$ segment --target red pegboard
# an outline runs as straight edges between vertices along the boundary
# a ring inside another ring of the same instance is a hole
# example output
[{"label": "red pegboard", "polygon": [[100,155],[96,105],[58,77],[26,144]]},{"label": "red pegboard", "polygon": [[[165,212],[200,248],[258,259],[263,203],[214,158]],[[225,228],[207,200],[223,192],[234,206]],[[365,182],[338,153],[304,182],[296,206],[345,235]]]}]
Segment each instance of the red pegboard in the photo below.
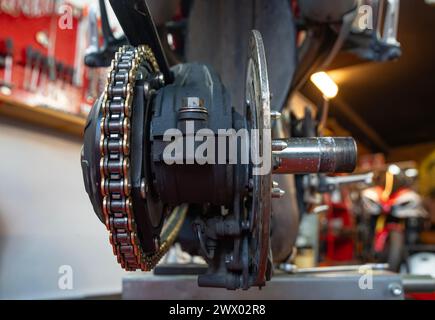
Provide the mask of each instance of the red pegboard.
[{"label": "red pegboard", "polygon": [[[79,87],[68,84],[61,81],[51,82],[48,88],[43,86],[35,92],[30,92],[24,89],[23,85],[25,61],[26,57],[25,52],[29,46],[46,56],[48,55],[48,48],[37,42],[37,33],[43,32],[51,39],[55,38],[54,57],[57,62],[61,62],[69,67],[74,68],[78,33],[78,26],[80,21],[77,16],[72,17],[72,28],[68,28],[64,29],[59,27],[59,20],[60,16],[56,15],[35,17],[28,17],[22,14],[14,16],[0,11],[0,43],[4,42],[8,38],[13,40],[13,60],[12,91],[13,98],[28,105],[41,105],[51,107],[68,112],[76,114],[81,114],[84,103],[92,103],[92,101],[84,100],[86,91],[83,87]],[[4,70],[0,70],[0,79],[3,79]],[[84,77],[82,82],[86,85],[87,81]],[[83,77],[87,76],[85,71]]]},{"label": "red pegboard", "polygon": [[72,66],[75,60],[75,53],[78,19],[73,17],[73,28],[61,30],[58,25],[59,16],[47,17],[29,18],[23,15],[15,17],[9,15],[5,13],[0,12],[0,41],[11,37],[14,47],[14,60],[20,63],[24,63],[23,58],[23,53],[25,49],[29,45],[47,55],[47,49],[37,42],[36,38],[36,34],[41,31],[45,32],[49,36],[53,23],[56,27],[55,59]]}]

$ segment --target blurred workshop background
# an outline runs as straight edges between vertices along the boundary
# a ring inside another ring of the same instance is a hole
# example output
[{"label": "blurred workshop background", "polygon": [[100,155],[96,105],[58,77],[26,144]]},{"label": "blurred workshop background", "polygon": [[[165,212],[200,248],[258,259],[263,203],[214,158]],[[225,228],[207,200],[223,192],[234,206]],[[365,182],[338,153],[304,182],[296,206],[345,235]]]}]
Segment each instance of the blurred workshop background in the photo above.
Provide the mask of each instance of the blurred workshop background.
[{"label": "blurred workshop background", "polygon": [[[84,188],[79,158],[86,116],[104,86],[105,70],[88,69],[83,62],[88,42],[88,14],[90,5],[99,5],[97,0],[56,1],[46,0],[30,1],[0,0],[0,298],[50,298],[119,295],[124,271],[119,267],[107,242],[108,234],[95,215]],[[377,201],[383,206],[392,203],[393,187],[386,193],[390,179],[402,180],[401,190],[415,190],[427,213],[423,226],[418,229],[412,252],[435,252],[435,111],[433,99],[435,80],[435,38],[435,7],[424,0],[401,0],[399,38],[403,54],[397,61],[382,63],[366,63],[348,54],[340,54],[325,72],[338,86],[338,95],[330,100],[330,114],[324,132],[336,136],[352,135],[358,142],[360,163],[357,173],[374,172],[380,188],[373,187],[364,195],[364,187],[345,187],[328,197],[329,209],[318,215],[312,215],[302,223],[297,262],[301,266],[328,265],[352,263],[369,259],[366,248],[375,236],[367,230],[372,222],[362,213]],[[314,113],[323,95],[310,80],[289,103],[296,117],[302,118],[307,107]],[[59,290],[59,279],[64,269],[70,267],[74,270],[74,290]],[[179,45],[177,35],[169,33],[164,41],[176,51]],[[73,16],[71,29],[68,21],[58,22],[70,8]],[[162,23],[186,19],[178,9],[176,17],[167,17]],[[120,34],[113,13],[109,10],[114,34]],[[158,11],[158,1],[149,1],[152,11]]]}]

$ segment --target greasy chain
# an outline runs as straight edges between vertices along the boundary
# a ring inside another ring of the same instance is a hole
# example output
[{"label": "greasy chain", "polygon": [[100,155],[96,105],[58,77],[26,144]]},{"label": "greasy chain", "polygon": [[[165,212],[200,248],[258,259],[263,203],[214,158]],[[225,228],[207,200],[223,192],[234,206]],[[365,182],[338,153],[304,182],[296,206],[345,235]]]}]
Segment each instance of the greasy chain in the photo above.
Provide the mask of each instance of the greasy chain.
[{"label": "greasy chain", "polygon": [[138,238],[132,205],[130,175],[130,121],[133,98],[133,90],[139,70],[139,67],[147,63],[156,75],[160,70],[152,50],[147,46],[140,46],[136,48],[131,46],[122,46],[117,53],[113,61],[108,75],[106,88],[103,95],[102,108],[100,151],[101,155],[100,164],[102,205],[106,226],[110,233],[109,238],[118,261],[125,270],[132,271],[139,269],[146,271],[152,270],[162,257],[169,249],[180,229],[187,211],[187,205],[176,207],[170,216],[165,222],[160,237],[160,243],[155,253],[148,255],[143,252]]}]

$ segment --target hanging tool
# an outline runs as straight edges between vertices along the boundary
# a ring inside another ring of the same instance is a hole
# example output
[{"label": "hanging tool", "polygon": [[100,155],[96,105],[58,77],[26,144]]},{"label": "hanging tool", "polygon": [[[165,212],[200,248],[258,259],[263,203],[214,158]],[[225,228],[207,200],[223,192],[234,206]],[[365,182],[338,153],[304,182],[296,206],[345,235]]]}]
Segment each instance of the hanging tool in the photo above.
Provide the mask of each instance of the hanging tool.
[{"label": "hanging tool", "polygon": [[13,41],[11,38],[7,38],[4,42],[4,51],[3,53],[5,58],[4,59],[4,74],[3,79],[0,83],[2,93],[7,95],[11,94],[11,90],[13,86],[12,82],[13,62]]},{"label": "hanging tool", "polygon": [[57,61],[56,64],[56,70],[58,82],[60,82],[60,89],[58,90],[63,90],[65,87],[65,80],[64,76],[65,68],[64,64],[60,61]]},{"label": "hanging tool", "polygon": [[35,53],[32,47],[30,46],[29,46],[25,48],[24,55],[24,59],[25,63],[24,72],[23,82],[22,85],[23,89],[28,90],[30,89],[30,80],[32,71],[32,67]]},{"label": "hanging tool", "polygon": [[74,84],[74,77],[75,71],[73,67],[66,65],[64,67],[63,79],[65,86],[65,87],[63,90],[63,92],[68,96],[68,100],[71,95],[71,89],[73,88]]},{"label": "hanging tool", "polygon": [[[89,43],[89,47],[87,48],[86,55],[91,54],[91,55],[99,51],[98,29],[97,22],[97,11],[96,6],[91,6],[89,11],[88,22],[89,22],[88,29],[89,38],[88,39]],[[87,76],[88,80],[87,85],[86,99],[89,101],[94,101],[98,94],[98,71],[93,68],[87,68]]]},{"label": "hanging tool", "polygon": [[40,75],[41,71],[41,65],[43,57],[41,53],[35,50],[34,53],[33,58],[33,66],[31,74],[30,84],[29,89],[31,92],[35,92],[37,88]]},{"label": "hanging tool", "polygon": [[75,85],[74,79],[75,77],[75,71],[74,67],[70,66],[68,66],[67,69],[67,76],[68,82],[73,88]]},{"label": "hanging tool", "polygon": [[53,95],[53,98],[57,106],[59,103],[63,103],[59,97],[63,97],[64,95],[64,86],[63,71],[64,67],[62,62],[54,60],[53,64],[55,65],[53,67],[55,71],[55,79],[51,86]]},{"label": "hanging tool", "polygon": [[49,74],[48,67],[48,59],[46,56],[42,56],[41,59],[40,74],[40,78],[38,84],[37,82],[38,93],[40,93],[44,96],[47,96],[48,78],[48,72]]},{"label": "hanging tool", "polygon": [[55,58],[51,56],[46,57],[47,67],[47,71],[48,81],[45,89],[47,90],[47,96],[55,100],[57,99],[56,80],[57,82],[56,62]]}]

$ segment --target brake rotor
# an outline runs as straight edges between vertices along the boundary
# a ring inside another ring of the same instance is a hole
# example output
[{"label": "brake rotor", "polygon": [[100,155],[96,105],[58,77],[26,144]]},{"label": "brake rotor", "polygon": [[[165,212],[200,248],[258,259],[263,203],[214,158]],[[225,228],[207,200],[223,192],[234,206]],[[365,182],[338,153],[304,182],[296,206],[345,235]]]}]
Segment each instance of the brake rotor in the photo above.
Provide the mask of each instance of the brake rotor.
[{"label": "brake rotor", "polygon": [[[250,233],[249,250],[256,276],[255,285],[262,286],[268,277],[266,273],[268,264],[271,260],[270,253],[270,240],[271,196],[272,179],[271,176],[271,163],[272,159],[271,144],[270,95],[265,51],[261,35],[258,31],[253,30],[250,38],[245,90],[246,106],[246,115],[248,128],[251,132],[251,160],[252,164],[250,169],[249,176],[250,185],[252,190],[249,201],[248,210],[250,225]],[[263,162],[259,163],[260,158]]]}]

